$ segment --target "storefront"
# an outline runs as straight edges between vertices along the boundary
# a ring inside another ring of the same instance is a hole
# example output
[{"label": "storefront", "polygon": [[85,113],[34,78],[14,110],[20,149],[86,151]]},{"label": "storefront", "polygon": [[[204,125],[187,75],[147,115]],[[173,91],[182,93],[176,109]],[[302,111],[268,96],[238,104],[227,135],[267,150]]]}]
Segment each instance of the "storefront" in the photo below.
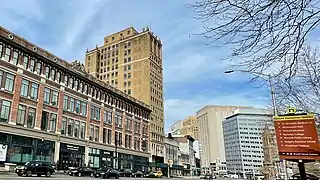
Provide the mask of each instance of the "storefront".
[{"label": "storefront", "polygon": [[110,151],[102,150],[94,148],[89,148],[89,166],[96,169],[102,167],[113,167],[113,160],[114,162],[113,152]]},{"label": "storefront", "polygon": [[67,167],[76,167],[83,166],[84,164],[85,147],[81,146],[74,145],[62,143],[60,145],[60,149],[59,160],[58,165],[60,169],[67,169]]},{"label": "storefront", "polygon": [[149,159],[146,157],[137,156],[133,156],[133,169],[134,171],[138,171],[138,170],[143,172],[147,172],[148,170]]},{"label": "storefront", "polygon": [[38,139],[27,137],[15,135],[8,134],[4,133],[0,133],[0,140],[1,152],[6,154],[1,156],[1,160],[0,163],[2,164],[6,162],[9,162],[19,164],[23,164],[29,161],[34,160],[41,160],[51,162],[53,162],[54,150],[54,142],[43,139]]}]

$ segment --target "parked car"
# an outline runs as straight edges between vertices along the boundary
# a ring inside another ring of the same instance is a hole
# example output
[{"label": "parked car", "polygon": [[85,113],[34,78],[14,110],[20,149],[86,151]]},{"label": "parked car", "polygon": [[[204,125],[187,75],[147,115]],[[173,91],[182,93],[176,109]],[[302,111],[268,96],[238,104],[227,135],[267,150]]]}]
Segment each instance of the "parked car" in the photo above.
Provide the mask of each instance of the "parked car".
[{"label": "parked car", "polygon": [[114,169],[110,168],[102,168],[98,169],[96,172],[95,170],[94,177],[99,178],[107,178],[114,177],[115,179],[119,179],[119,175],[120,176],[118,171]]},{"label": "parked car", "polygon": [[80,177],[85,176],[89,176],[93,177],[93,172],[94,172],[91,168],[87,167],[78,167],[80,168],[70,169],[69,174],[71,176],[78,176]]},{"label": "parked car", "polygon": [[214,175],[209,174],[205,174],[205,175],[200,176],[200,179],[216,179],[218,178]]},{"label": "parked car", "polygon": [[[306,178],[308,178],[304,180],[318,180],[320,179],[316,176],[311,174],[306,174]],[[294,180],[303,180],[300,178],[300,174],[298,173],[296,174],[295,174],[289,179]]]},{"label": "parked car", "polygon": [[18,166],[15,168],[15,172],[16,172],[18,176],[23,176],[23,175],[27,176],[31,176],[34,174],[36,174],[38,176],[44,175],[48,177],[49,177],[56,171],[52,168],[52,164],[50,162],[40,161],[30,161],[26,163],[22,166]]},{"label": "parked car", "polygon": [[161,178],[162,178],[163,175],[161,171],[153,171],[155,172],[150,172],[145,175],[145,177],[154,178],[158,178],[156,177]]},{"label": "parked car", "polygon": [[132,175],[132,171],[129,169],[120,169],[119,172],[120,177],[131,177]]},{"label": "parked car", "polygon": [[137,172],[133,172],[132,175],[134,177],[142,177],[145,175],[140,171],[135,171]]}]

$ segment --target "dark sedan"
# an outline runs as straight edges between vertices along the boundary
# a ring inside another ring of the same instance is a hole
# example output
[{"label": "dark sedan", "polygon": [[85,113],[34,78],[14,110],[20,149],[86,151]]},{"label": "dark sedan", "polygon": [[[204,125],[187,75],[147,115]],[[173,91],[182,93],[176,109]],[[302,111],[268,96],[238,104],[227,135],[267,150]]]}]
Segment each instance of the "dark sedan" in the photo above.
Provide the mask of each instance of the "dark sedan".
[{"label": "dark sedan", "polygon": [[73,169],[69,171],[69,175],[72,176],[80,176],[78,177],[86,176],[90,176],[92,177],[94,172],[91,168],[85,167],[81,167],[79,168]]},{"label": "dark sedan", "polygon": [[[306,179],[304,180],[318,180],[320,179],[316,176],[311,174],[306,174]],[[293,180],[302,180],[300,176],[300,174],[295,174],[290,178]]]},{"label": "dark sedan", "polygon": [[119,172],[120,177],[131,177],[132,175],[132,171],[129,169],[120,169]]}]

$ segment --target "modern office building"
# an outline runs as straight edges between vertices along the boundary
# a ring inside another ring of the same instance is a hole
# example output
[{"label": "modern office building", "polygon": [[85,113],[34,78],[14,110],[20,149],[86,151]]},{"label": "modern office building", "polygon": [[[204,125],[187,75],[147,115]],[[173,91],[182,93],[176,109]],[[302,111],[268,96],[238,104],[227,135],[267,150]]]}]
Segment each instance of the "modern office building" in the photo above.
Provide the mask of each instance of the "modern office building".
[{"label": "modern office building", "polygon": [[42,160],[55,162],[60,166],[77,166],[86,165],[96,168],[106,165],[116,168],[127,168],[146,171],[150,154],[148,145],[150,128],[149,124],[151,111],[147,105],[118,90],[85,72],[84,67],[79,62],[69,63],[59,58],[47,51],[10,32],[0,26],[0,145],[5,156],[1,156],[0,163],[9,162],[21,164],[31,160]]},{"label": "modern office building", "polygon": [[272,121],[272,112],[268,110],[262,109],[253,109],[239,109],[234,111],[233,115],[227,117],[223,122],[223,129],[224,139],[226,158],[227,168],[230,173],[234,173],[238,174],[241,178],[248,178],[250,179],[256,176],[262,175],[259,173],[263,166],[264,155],[263,151],[262,138],[262,133],[264,129],[265,124]]},{"label": "modern office building", "polygon": [[152,111],[151,116],[151,128],[150,130],[152,161],[164,161],[164,146],[163,142],[164,134],[164,121],[163,88],[163,78],[162,45],[160,39],[151,32],[149,28],[145,28],[140,32],[137,31],[132,27],[126,29],[104,37],[104,44],[91,50],[87,50],[85,61],[85,68],[89,74],[93,75],[102,81],[147,104],[150,105]]},{"label": "modern office building", "polygon": [[227,117],[233,114],[233,111],[237,109],[250,108],[253,107],[237,106],[231,106],[209,105],[211,106],[206,106],[201,109],[197,111],[196,118],[197,116],[198,129],[199,151],[200,155],[201,165],[204,169],[209,168],[210,162],[214,162],[218,159],[223,162],[225,161],[225,156],[224,141],[223,134],[222,121]]}]

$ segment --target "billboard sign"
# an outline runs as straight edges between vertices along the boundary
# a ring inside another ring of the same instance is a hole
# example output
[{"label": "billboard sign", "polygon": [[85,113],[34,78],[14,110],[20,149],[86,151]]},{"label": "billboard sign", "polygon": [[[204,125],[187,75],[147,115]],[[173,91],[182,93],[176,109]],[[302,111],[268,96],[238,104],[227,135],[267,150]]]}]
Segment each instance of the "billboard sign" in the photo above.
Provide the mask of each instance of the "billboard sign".
[{"label": "billboard sign", "polygon": [[276,133],[279,156],[281,160],[320,160],[320,152],[317,131],[315,124],[315,118],[314,114],[302,115],[293,115],[287,116],[278,116],[274,117],[274,121],[275,129]]},{"label": "billboard sign", "polygon": [[7,149],[7,145],[1,144],[0,145],[0,162],[6,161]]}]

